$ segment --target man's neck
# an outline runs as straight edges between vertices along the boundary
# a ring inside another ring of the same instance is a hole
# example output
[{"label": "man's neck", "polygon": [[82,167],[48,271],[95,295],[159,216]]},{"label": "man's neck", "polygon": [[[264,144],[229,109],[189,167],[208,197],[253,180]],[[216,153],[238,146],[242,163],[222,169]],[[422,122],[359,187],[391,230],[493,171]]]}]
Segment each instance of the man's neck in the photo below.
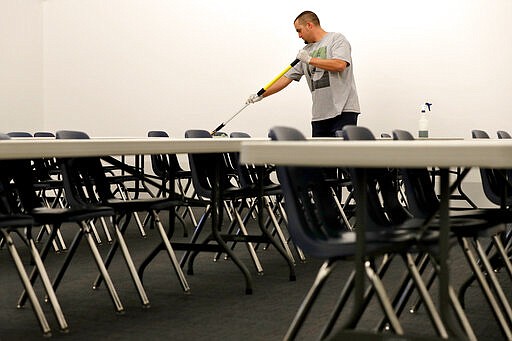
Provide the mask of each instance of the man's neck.
[{"label": "man's neck", "polygon": [[315,41],[312,43],[315,43],[323,39],[323,37],[328,33],[325,30],[321,29],[319,29],[318,32],[315,33]]}]

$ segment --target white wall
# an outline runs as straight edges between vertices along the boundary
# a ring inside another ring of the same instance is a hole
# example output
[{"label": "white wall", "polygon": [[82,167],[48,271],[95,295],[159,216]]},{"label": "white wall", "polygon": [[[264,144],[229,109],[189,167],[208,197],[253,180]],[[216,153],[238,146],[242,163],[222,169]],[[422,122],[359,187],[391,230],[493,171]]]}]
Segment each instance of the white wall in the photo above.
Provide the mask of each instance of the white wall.
[{"label": "white wall", "polygon": [[[427,100],[433,103],[430,123],[432,136],[469,136],[471,128],[483,128],[493,132],[499,128],[511,130],[509,96],[512,92],[512,2],[508,0],[388,1],[367,0],[347,2],[261,0],[255,3],[239,1],[106,0],[49,0],[44,2],[45,117],[47,129],[73,128],[84,129],[94,135],[120,135],[143,136],[150,129],[164,129],[174,136],[181,136],[187,128],[213,129],[239,109],[249,94],[257,91],[292,61],[302,44],[294,31],[292,21],[301,10],[310,9],[317,12],[325,29],[344,33],[352,43],[355,72],[363,114],[359,122],[377,132],[400,128],[417,131],[418,107]],[[225,131],[242,130],[257,136],[265,136],[269,127],[278,124],[292,125],[309,134],[310,98],[306,85],[304,81],[287,88],[286,92],[249,107],[226,127]]]},{"label": "white wall", "polygon": [[[0,131],[78,129],[85,130],[93,136],[144,136],[149,129],[165,129],[173,136],[181,137],[187,128],[213,129],[239,109],[249,94],[257,91],[293,60],[302,43],[294,32],[292,21],[304,8],[317,11],[325,30],[343,32],[352,43],[355,72],[363,115],[359,121],[377,133],[397,128],[416,131],[419,105],[427,100],[434,104],[430,118],[431,136],[469,136],[471,129],[482,128],[492,133],[499,128],[512,131],[509,117],[512,88],[512,2],[508,0],[432,0],[427,2],[398,0],[387,1],[367,0],[345,2],[297,0],[293,2],[262,0],[252,3],[242,1],[110,0],[0,0],[0,116],[2,120]],[[309,134],[310,98],[305,81],[291,86],[282,93],[249,107],[226,127],[225,131],[241,130],[256,136],[266,136],[269,127],[280,124],[294,126]],[[477,176],[474,172],[467,186],[471,192],[478,192]]]},{"label": "white wall", "polygon": [[0,132],[6,132],[18,130],[26,130],[31,132],[43,129],[43,93],[42,88],[43,84],[42,37],[42,8],[40,0],[25,0],[21,1],[5,0],[0,0],[0,128]]}]

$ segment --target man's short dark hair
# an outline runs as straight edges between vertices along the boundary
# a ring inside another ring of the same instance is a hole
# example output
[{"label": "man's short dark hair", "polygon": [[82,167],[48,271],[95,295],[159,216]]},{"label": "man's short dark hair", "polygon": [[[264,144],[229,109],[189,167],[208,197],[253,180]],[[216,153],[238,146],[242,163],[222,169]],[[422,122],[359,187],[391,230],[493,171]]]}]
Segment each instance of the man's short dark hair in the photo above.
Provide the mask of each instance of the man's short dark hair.
[{"label": "man's short dark hair", "polygon": [[294,22],[298,21],[302,24],[306,24],[304,23],[310,22],[317,26],[320,26],[320,21],[318,17],[314,12],[310,11],[304,11],[298,15],[294,21]]}]

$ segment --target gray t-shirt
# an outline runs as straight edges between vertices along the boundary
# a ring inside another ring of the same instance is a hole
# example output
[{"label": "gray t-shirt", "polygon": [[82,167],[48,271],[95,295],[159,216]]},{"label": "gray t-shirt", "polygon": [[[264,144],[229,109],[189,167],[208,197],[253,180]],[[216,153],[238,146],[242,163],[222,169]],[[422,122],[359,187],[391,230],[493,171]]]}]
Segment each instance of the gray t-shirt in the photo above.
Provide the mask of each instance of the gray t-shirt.
[{"label": "gray t-shirt", "polygon": [[342,72],[329,72],[301,62],[296,65],[285,74],[287,78],[298,81],[305,75],[312,94],[312,121],[316,121],[328,119],[336,116],[343,112],[360,112],[358,97],[353,73],[353,69],[351,55],[351,46],[347,39],[340,33],[328,32],[320,41],[306,45],[304,49],[314,58],[335,59],[339,59],[347,62],[347,68]]}]

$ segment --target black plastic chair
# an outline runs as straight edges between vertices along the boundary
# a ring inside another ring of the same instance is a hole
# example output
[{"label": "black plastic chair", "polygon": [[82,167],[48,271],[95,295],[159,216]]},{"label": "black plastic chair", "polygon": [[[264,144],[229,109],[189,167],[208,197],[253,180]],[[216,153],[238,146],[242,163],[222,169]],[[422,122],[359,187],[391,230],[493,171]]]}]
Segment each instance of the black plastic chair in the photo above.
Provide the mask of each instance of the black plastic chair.
[{"label": "black plastic chair", "polygon": [[[19,208],[31,215],[36,225],[49,225],[53,227],[47,241],[40,252],[41,262],[45,260],[59,229],[63,227],[65,223],[73,223],[78,225],[80,229],[74,238],[71,246],[63,262],[62,268],[54,278],[52,284],[53,290],[57,289],[70,262],[81,240],[85,236],[97,266],[107,284],[107,287],[116,311],[121,313],[124,309],[109,274],[106,269],[91,233],[91,222],[101,217],[110,217],[115,214],[110,207],[93,205],[86,203],[79,205],[74,204],[67,208],[55,208],[43,207],[40,199],[36,195],[29,160],[6,161],[6,166],[12,174],[10,182],[19,197]],[[118,239],[122,246],[124,256],[132,275],[137,276],[136,270],[121,235],[118,233]],[[23,306],[27,298],[27,293],[23,292],[18,301],[18,306]],[[32,283],[36,280],[38,273],[34,270],[29,277]],[[66,177],[63,182],[66,184]]]},{"label": "black plastic chair", "polygon": [[[68,326],[61,309],[44,266],[32,235],[32,228],[35,224],[33,217],[29,214],[25,212],[20,212],[18,200],[16,200],[17,192],[12,182],[16,171],[12,166],[12,162],[2,160],[0,163],[0,232],[13,261],[28,298],[29,299],[34,313],[42,331],[45,336],[51,336],[51,329],[40,303],[28,274],[27,274],[24,263],[21,258],[11,234],[16,233],[28,247],[37,272],[41,277],[45,290],[59,323],[61,330],[66,331]],[[7,140],[11,137],[5,134],[0,134],[0,140]],[[30,182],[30,178],[25,180]]]},{"label": "black plastic chair", "polygon": [[[325,180],[323,169],[308,167],[292,167],[278,166],[277,171],[283,190],[289,222],[289,231],[294,241],[307,255],[325,260],[312,286],[297,313],[284,339],[290,340],[295,338],[323,285],[331,273],[337,261],[344,260],[353,260],[357,253],[356,232],[347,230],[341,219],[336,203],[330,194],[330,186]],[[376,294],[385,315],[390,322],[392,330],[399,334],[404,332],[392,308],[378,273],[383,273],[385,269],[374,270],[372,264],[376,256],[399,254],[403,256],[420,291],[424,294],[429,307],[433,307],[430,297],[423,285],[408,254],[411,247],[416,244],[416,234],[397,229],[387,218],[384,206],[374,201],[375,187],[368,194],[366,203],[357,202],[358,218],[362,213],[367,219],[356,221],[356,228],[364,228],[365,246],[365,254],[364,271],[371,284],[371,292]],[[320,338],[325,338],[329,336],[335,323],[353,288],[356,275],[354,270],[349,277],[323,332]],[[285,127],[273,127],[269,134],[272,140],[305,140],[304,136],[296,129]],[[354,329],[359,321],[371,297],[369,293],[362,300],[356,303],[357,307],[349,320],[341,329]],[[436,315],[436,330],[443,335],[447,334],[437,315],[434,308],[429,312]],[[367,190],[366,186],[355,181],[356,201],[359,195]]]},{"label": "black plastic chair", "polygon": [[509,132],[502,130],[498,130],[497,133],[498,138],[501,139],[511,139],[512,137]]},{"label": "black plastic chair", "polygon": [[[157,179],[161,181],[161,185],[155,197],[165,196],[163,197],[176,195],[175,187],[177,186],[178,194],[184,198],[193,199],[195,194],[193,193],[189,195],[188,193],[191,188],[192,178],[190,170],[183,169],[180,164],[176,154],[152,154],[150,157],[152,170]],[[182,222],[184,229],[184,236],[188,236],[185,224],[183,220],[188,215],[194,227],[197,226],[197,220],[193,212],[191,205],[186,205],[183,213],[178,216]],[[164,131],[153,130],[148,132],[148,137],[155,138],[169,138],[169,135]],[[177,209],[179,215],[179,206]]]},{"label": "black plastic chair", "polygon": [[[210,153],[196,154],[188,153],[190,167],[192,174],[193,185],[198,196],[208,200],[211,205],[200,220],[204,221],[214,211],[212,218],[212,233],[203,241],[203,245],[215,240],[219,247],[215,251],[225,252],[235,263],[244,275],[246,283],[246,293],[252,293],[252,283],[250,274],[243,263],[225,242],[232,241],[246,243],[252,259],[258,272],[262,273],[263,270],[254,249],[253,243],[265,243],[270,242],[288,263],[290,271],[290,280],[295,280],[295,271],[293,262],[288,256],[279,243],[275,240],[270,232],[265,228],[260,220],[258,225],[262,235],[249,235],[245,227],[244,220],[241,215],[244,205],[239,205],[233,213],[235,217],[231,224],[238,224],[241,233],[230,234],[231,227],[227,229],[228,233],[222,235],[219,230],[222,224],[222,214],[225,201],[239,202],[248,198],[259,198],[259,188],[241,188],[234,185],[231,181],[225,157],[222,153]],[[210,132],[203,130],[186,130],[185,138],[212,138]],[[202,229],[201,222],[192,237],[192,243],[195,243]],[[192,265],[193,260],[197,253],[196,251],[189,259],[189,272]]]},{"label": "black plastic chair", "polygon": [[[455,209],[450,211],[450,229],[452,236],[456,238],[476,279],[478,280],[483,293],[487,299],[505,335],[510,335],[510,331],[505,320],[510,308],[507,300],[503,300],[502,290],[494,274],[486,253],[483,250],[480,239],[490,239],[499,251],[502,247],[500,235],[504,230],[503,220],[506,216],[497,210],[465,208],[467,209]],[[414,217],[425,221],[432,228],[436,230],[439,226],[439,219],[437,215],[440,205],[429,171],[425,168],[408,168],[400,170],[404,181],[409,210]],[[395,140],[410,141],[415,139],[407,130],[393,130],[393,136]],[[498,302],[494,296],[485,276],[487,274],[495,291],[499,293],[501,302]],[[432,284],[435,274],[433,271],[428,281],[428,287]],[[463,301],[463,289],[459,294],[459,300]],[[415,312],[418,308],[417,304],[410,309]],[[473,253],[472,248],[476,251],[478,257]],[[481,265],[476,260],[479,256]],[[455,184],[451,186],[455,188],[459,185]],[[425,262],[421,268],[427,267]]]},{"label": "black plastic chair", "polygon": [[55,138],[55,134],[51,132],[39,131],[37,132],[35,132],[33,136],[37,138]]},{"label": "black plastic chair", "polygon": [[[512,186],[509,180],[511,180],[510,175],[510,171],[504,171],[496,169],[486,168],[480,168],[480,173],[484,192],[487,198],[493,203],[497,205],[503,205],[510,208],[512,205]],[[490,139],[489,135],[484,130],[472,130],[472,137],[476,139]],[[507,192],[504,192],[505,188]]]},{"label": "black plastic chair", "polygon": [[8,132],[7,135],[11,137],[18,138],[29,138],[34,136],[31,133],[22,131],[11,131],[13,132]]},{"label": "black plastic chair", "polygon": [[[32,165],[34,177],[34,186],[46,207],[64,207],[66,206],[63,194],[63,186],[61,173],[56,161],[55,158],[45,158],[41,159],[32,159]],[[56,252],[64,251],[68,248],[61,233],[58,229],[56,238],[53,242],[53,246]],[[55,133],[43,131],[34,132],[33,138],[55,138]],[[45,228],[41,229],[36,239],[38,242],[42,239],[44,232],[50,233],[51,228],[48,224]]]},{"label": "black plastic chair", "polygon": [[[113,223],[116,229],[116,234],[120,237],[125,233],[130,221],[133,212],[148,212],[153,219],[180,283],[185,292],[189,292],[190,288],[177,260],[175,253],[170,241],[174,227],[174,219],[170,220],[171,228],[166,232],[158,214],[162,210],[174,211],[175,207],[182,204],[181,202],[164,198],[142,198],[127,200],[115,198],[99,157],[86,157],[84,158],[63,158],[59,160],[63,174],[67,200],[71,207],[80,207],[85,205],[102,206],[110,207],[115,213]],[[57,139],[89,139],[88,135],[82,131],[57,131]],[[112,244],[105,261],[105,267],[109,266],[119,246],[123,249],[123,245],[118,242],[120,238]],[[132,273],[132,277],[136,283],[140,295],[146,305],[148,304],[140,278],[143,274],[139,268],[139,275]],[[94,287],[98,287],[104,276],[100,275],[94,283]],[[123,219],[125,221],[119,229],[118,227]]]},{"label": "black plastic chair", "polygon": [[[282,201],[282,192],[280,184],[274,182],[271,178],[271,174],[275,171],[275,167],[269,165],[259,166],[239,163],[239,152],[227,153],[230,160],[237,172],[239,183],[242,188],[259,188],[263,201],[263,207],[267,213],[268,218],[265,227],[268,228],[272,223],[274,234],[276,233],[280,242],[290,259],[295,262],[293,255],[289,246],[289,238],[286,238],[280,224],[284,222],[286,225],[286,216]],[[244,132],[232,132],[229,138],[250,138],[251,136]],[[257,207],[257,201],[253,200],[248,212],[245,216],[249,216]],[[301,261],[305,261],[305,257],[300,249],[296,248],[298,254]]]}]

